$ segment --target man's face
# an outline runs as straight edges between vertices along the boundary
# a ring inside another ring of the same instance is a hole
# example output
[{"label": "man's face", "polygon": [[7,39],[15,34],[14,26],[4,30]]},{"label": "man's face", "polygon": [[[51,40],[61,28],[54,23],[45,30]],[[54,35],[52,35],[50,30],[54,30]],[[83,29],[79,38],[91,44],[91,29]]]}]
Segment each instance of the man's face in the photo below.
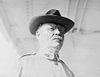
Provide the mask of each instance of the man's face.
[{"label": "man's face", "polygon": [[62,43],[63,45],[64,35],[64,28],[62,26],[51,23],[48,23],[44,24],[38,29],[36,34],[37,38],[38,39],[40,44],[43,45],[44,45],[47,46],[45,45],[50,46],[55,46],[53,47],[59,46],[61,49]]}]

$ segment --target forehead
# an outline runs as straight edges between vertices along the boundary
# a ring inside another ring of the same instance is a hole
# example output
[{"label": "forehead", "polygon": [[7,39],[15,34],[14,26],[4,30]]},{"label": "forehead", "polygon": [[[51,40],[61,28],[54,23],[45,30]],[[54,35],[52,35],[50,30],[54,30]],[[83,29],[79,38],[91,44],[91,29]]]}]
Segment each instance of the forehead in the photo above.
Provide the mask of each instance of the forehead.
[{"label": "forehead", "polygon": [[56,28],[58,27],[59,28],[65,28],[61,26],[61,25],[53,23],[44,23],[46,24],[42,24],[39,28],[53,28],[51,27]]}]

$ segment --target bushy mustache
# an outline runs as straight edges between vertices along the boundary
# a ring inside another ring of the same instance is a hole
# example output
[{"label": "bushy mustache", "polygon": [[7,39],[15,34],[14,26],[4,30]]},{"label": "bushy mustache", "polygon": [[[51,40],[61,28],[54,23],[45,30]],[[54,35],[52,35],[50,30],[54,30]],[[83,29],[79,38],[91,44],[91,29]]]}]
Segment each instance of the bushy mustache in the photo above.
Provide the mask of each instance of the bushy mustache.
[{"label": "bushy mustache", "polygon": [[53,35],[53,39],[58,39],[62,40],[63,38],[63,36],[59,35]]},{"label": "bushy mustache", "polygon": [[52,38],[57,39],[62,39],[62,37],[60,36],[55,36]]}]

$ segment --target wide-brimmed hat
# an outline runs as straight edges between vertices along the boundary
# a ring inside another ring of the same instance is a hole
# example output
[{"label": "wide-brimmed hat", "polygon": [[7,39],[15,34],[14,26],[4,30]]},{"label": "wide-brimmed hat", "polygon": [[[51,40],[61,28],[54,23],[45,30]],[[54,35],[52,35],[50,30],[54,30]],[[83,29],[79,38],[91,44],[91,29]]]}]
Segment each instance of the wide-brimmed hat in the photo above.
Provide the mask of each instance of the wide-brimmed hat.
[{"label": "wide-brimmed hat", "polygon": [[74,25],[74,22],[68,18],[61,16],[60,12],[58,11],[60,10],[52,9],[50,10],[44,15],[33,17],[29,25],[30,32],[35,35],[38,28],[39,28],[40,24],[49,23],[54,23],[59,24],[65,28],[65,29],[64,33],[68,32]]}]

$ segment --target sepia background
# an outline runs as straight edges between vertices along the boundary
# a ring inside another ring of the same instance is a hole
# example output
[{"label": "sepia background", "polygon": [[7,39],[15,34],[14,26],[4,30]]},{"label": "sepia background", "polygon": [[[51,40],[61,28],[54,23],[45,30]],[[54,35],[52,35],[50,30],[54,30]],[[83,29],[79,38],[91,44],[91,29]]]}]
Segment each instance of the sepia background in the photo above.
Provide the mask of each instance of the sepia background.
[{"label": "sepia background", "polygon": [[29,22],[32,17],[45,14],[48,10],[52,9],[56,9],[60,10],[61,15],[71,19],[74,21],[75,21],[75,25],[71,31],[65,34],[65,41],[63,46],[60,52],[60,56],[74,73],[76,77],[100,77],[100,0],[0,0],[0,77],[18,77],[19,68],[18,59],[21,56],[25,54],[33,53],[37,51],[39,46],[35,36],[31,35],[28,28]]}]

